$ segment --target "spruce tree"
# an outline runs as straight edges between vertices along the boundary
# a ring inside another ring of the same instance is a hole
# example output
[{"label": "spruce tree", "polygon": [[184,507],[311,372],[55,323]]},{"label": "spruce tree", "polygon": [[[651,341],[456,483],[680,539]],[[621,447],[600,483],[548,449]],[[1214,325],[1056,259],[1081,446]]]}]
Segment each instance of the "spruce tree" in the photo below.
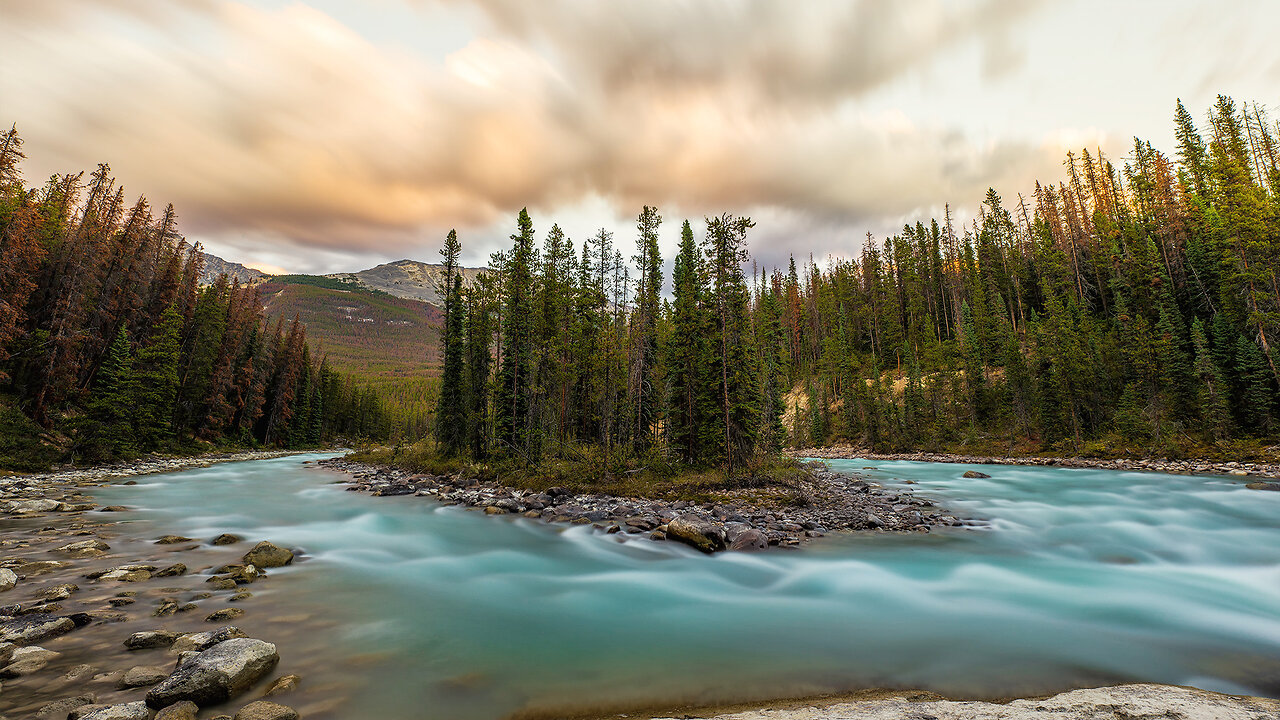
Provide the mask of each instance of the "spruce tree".
[{"label": "spruce tree", "polygon": [[126,456],[136,448],[131,419],[133,404],[129,391],[132,362],[129,339],[123,325],[116,334],[96,375],[86,409],[89,422],[86,427],[90,454],[100,458],[105,458]]},{"label": "spruce tree", "polygon": [[512,235],[513,246],[507,259],[503,281],[504,304],[502,322],[503,340],[501,368],[495,403],[495,438],[506,450],[527,455],[529,431],[529,398],[532,381],[533,350],[532,323],[534,236],[532,222],[526,209],[521,209],[517,220],[518,232]]},{"label": "spruce tree", "polygon": [[450,230],[441,253],[443,260],[444,329],[442,334],[443,356],[443,366],[440,384],[440,392],[435,421],[435,436],[444,455],[451,456],[458,454],[465,448],[466,409],[464,405],[464,310],[461,300],[462,277],[459,267],[460,244],[455,230]]},{"label": "spruce tree", "polygon": [[702,464],[708,461],[708,451],[703,442],[708,417],[713,416],[712,399],[708,359],[707,319],[703,304],[704,285],[701,259],[690,224],[686,219],[682,227],[680,247],[674,261],[671,339],[666,350],[666,361],[670,375],[670,406],[666,427],[667,442],[674,454],[688,464]]},{"label": "spruce tree", "polygon": [[754,225],[749,218],[726,215],[709,219],[704,244],[711,284],[709,302],[714,320],[712,343],[719,360],[719,418],[722,422],[723,440],[722,458],[729,476],[733,477],[754,452],[758,433],[757,370],[751,343],[749,308],[750,295],[741,266],[748,258],[745,246],[746,231]]},{"label": "spruce tree", "polygon": [[183,321],[176,304],[171,304],[161,315],[160,324],[137,353],[130,376],[129,387],[134,409],[133,420],[134,430],[140,449],[149,450],[160,447],[171,439],[173,434],[172,420],[178,388],[179,340]]},{"label": "spruce tree", "polygon": [[1227,401],[1227,387],[1215,361],[1209,351],[1206,336],[1201,321],[1197,318],[1193,320],[1191,333],[1194,350],[1194,371],[1197,390],[1197,401],[1202,429],[1211,433],[1215,440],[1222,440],[1228,436],[1230,428],[1230,413]]},{"label": "spruce tree", "polygon": [[658,229],[662,220],[656,209],[645,205],[637,219],[637,254],[635,258],[639,272],[639,286],[635,311],[631,316],[633,357],[631,364],[631,378],[629,383],[634,411],[633,444],[638,453],[647,450],[653,439],[653,429],[661,405],[655,381],[658,361],[657,326],[663,278],[661,257],[658,244]]}]

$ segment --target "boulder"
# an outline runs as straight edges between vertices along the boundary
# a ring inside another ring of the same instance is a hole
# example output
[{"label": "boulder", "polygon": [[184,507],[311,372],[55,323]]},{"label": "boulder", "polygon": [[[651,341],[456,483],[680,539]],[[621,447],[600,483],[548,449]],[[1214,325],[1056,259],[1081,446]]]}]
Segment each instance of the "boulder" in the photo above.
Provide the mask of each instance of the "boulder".
[{"label": "boulder", "polygon": [[686,514],[677,517],[667,524],[666,539],[674,539],[689,545],[705,553],[711,553],[725,548],[724,529],[719,523],[713,522],[691,515]]},{"label": "boulder", "polygon": [[965,472],[962,476],[963,478],[974,479],[984,479],[989,478],[992,476],[978,471],[970,470]]},{"label": "boulder", "polygon": [[295,710],[287,706],[267,701],[256,701],[244,707],[234,716],[234,720],[298,720],[299,716]]},{"label": "boulder", "polygon": [[248,637],[239,628],[232,626],[227,626],[212,631],[181,635],[172,645],[172,651],[180,653],[187,651],[204,651],[225,640]]},{"label": "boulder", "polygon": [[734,551],[759,551],[768,549],[768,537],[758,529],[752,528],[739,533],[728,545],[728,549]]},{"label": "boulder", "polygon": [[157,709],[186,700],[202,706],[224,702],[242,694],[271,670],[280,661],[275,645],[257,639],[237,638],[218,643],[181,666],[158,685],[147,692],[146,704]]},{"label": "boulder", "polygon": [[16,585],[18,581],[18,576],[11,570],[7,568],[0,568],[0,592],[4,592],[13,589]]},{"label": "boulder", "polygon": [[127,689],[137,687],[148,687],[153,686],[165,679],[169,673],[165,668],[151,666],[138,666],[128,669],[117,683],[117,689]]},{"label": "boulder", "polygon": [[80,558],[96,557],[104,554],[111,548],[106,543],[95,539],[91,539],[68,544],[57,548],[55,552],[73,557]]},{"label": "boulder", "polygon": [[175,632],[157,630],[136,632],[130,635],[124,642],[125,647],[130,650],[134,650],[171,647],[181,635]]},{"label": "boulder", "polygon": [[74,621],[69,618],[55,616],[47,614],[33,614],[16,618],[0,623],[0,642],[13,642],[21,645],[25,645],[61,635],[76,628]]},{"label": "boulder", "polygon": [[151,720],[151,711],[144,702],[139,701],[125,704],[110,705],[81,716],[79,720]]},{"label": "boulder", "polygon": [[262,568],[269,568],[280,567],[290,564],[293,560],[294,556],[291,551],[279,547],[267,541],[261,541],[255,547],[243,556],[243,562],[247,565],[252,565]]},{"label": "boulder", "polygon": [[183,701],[169,706],[159,711],[153,720],[197,720],[199,708],[196,704],[189,701]]}]

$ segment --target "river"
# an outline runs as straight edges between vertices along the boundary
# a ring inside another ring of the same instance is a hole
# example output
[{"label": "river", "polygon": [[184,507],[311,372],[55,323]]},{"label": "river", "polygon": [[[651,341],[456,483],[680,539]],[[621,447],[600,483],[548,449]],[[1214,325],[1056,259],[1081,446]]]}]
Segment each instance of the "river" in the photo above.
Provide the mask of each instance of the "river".
[{"label": "river", "polygon": [[799,550],[705,556],[673,543],[623,542],[585,526],[549,526],[536,520],[497,518],[412,497],[380,498],[345,491],[337,474],[315,466],[316,454],[237,463],[148,477],[93,490],[99,503],[129,505],[120,534],[150,538],[167,532],[207,538],[226,531],[305,550],[303,559],[256,585],[241,626],[253,630],[255,618],[271,617],[295,630],[263,636],[281,646],[281,671],[304,675],[304,692],[333,696],[332,709],[308,717],[478,720],[584,711],[809,695],[871,687],[922,688],[964,698],[1046,694],[1074,687],[1141,681],[1183,684],[1227,693],[1280,695],[1280,494],[1245,490],[1239,479],[1043,467],[981,466],[991,479],[961,479],[970,466],[886,461],[828,461],[833,469],[859,472],[888,487],[914,480],[913,491],[986,526],[901,535],[831,535]]}]

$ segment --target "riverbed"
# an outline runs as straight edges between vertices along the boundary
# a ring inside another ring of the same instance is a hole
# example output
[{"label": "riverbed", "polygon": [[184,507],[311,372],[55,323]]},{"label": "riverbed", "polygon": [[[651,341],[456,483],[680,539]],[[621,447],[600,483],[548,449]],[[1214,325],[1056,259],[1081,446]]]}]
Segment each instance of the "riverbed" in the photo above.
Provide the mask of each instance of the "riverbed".
[{"label": "riverbed", "polygon": [[[129,506],[112,530],[121,539],[148,539],[171,533],[206,539],[227,532],[303,550],[299,560],[256,584],[236,625],[279,645],[282,671],[302,675],[307,718],[432,718],[468,720],[545,716],[834,693],[873,687],[919,688],[957,697],[1000,697],[1048,694],[1071,688],[1140,681],[1181,684],[1222,692],[1268,696],[1280,695],[1280,494],[1246,490],[1238,478],[1012,466],[994,467],[852,460],[827,463],[887,486],[907,488],[987,524],[981,528],[946,528],[927,534],[833,534],[798,550],[707,556],[679,545],[602,534],[588,526],[556,526],[512,516],[491,516],[414,497],[373,497],[346,491],[342,475],[314,465],[326,456],[316,453],[141,477],[89,491],[100,504]],[[986,471],[990,479],[962,479],[967,469]]]},{"label": "riverbed", "polygon": [[314,684],[338,687],[347,700],[332,716],[499,718],[511,713],[721,701],[836,692],[866,687],[917,687],[955,696],[992,697],[1049,693],[1073,687],[1135,681],[1187,684],[1211,690],[1274,696],[1280,688],[1280,496],[1246,490],[1235,478],[1025,467],[984,467],[991,479],[961,479],[966,466],[900,462],[830,461],[831,468],[858,472],[887,486],[913,481],[912,489],[990,525],[908,536],[872,534],[828,537],[804,550],[707,557],[672,544],[617,540],[586,527],[556,528],[532,521],[491,517],[410,497],[377,498],[346,492],[335,476],[308,463],[326,456],[295,456],[146,477],[96,492],[99,502],[135,507],[129,533],[209,536],[226,531],[305,549],[309,559],[274,575],[248,611],[326,620],[323,630],[277,639],[283,658],[307,658]]}]

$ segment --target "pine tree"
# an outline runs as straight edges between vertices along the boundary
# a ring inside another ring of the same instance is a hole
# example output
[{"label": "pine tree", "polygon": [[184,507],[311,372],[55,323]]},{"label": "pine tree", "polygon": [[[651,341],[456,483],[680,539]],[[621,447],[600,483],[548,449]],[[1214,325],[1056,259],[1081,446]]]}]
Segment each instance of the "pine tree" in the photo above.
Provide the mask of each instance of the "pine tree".
[{"label": "pine tree", "polygon": [[87,443],[90,454],[99,459],[127,456],[135,449],[134,434],[131,420],[133,401],[129,393],[132,362],[130,345],[126,330],[122,326],[117,333],[96,376],[85,411],[90,422],[86,425]]},{"label": "pine tree", "polygon": [[670,375],[670,407],[667,424],[667,441],[674,454],[686,463],[698,465],[708,462],[708,449],[703,443],[707,432],[708,418],[713,415],[712,403],[708,340],[706,333],[708,322],[703,305],[704,284],[701,259],[690,224],[686,219],[682,227],[680,248],[674,262],[671,316],[672,332],[665,356]]},{"label": "pine tree", "polygon": [[179,343],[183,318],[175,305],[170,305],[161,316],[160,324],[136,354],[129,384],[133,407],[133,427],[140,449],[147,450],[159,448],[170,440],[173,434],[172,420],[178,388]]},{"label": "pine tree", "polygon": [[444,330],[442,338],[444,360],[440,384],[440,394],[435,423],[435,435],[445,456],[452,456],[460,452],[465,446],[466,410],[464,406],[464,310],[461,300],[462,279],[458,264],[460,246],[455,229],[449,231],[441,254],[444,261],[443,292],[445,304]]},{"label": "pine tree", "polygon": [[1191,333],[1194,350],[1194,370],[1197,389],[1197,400],[1202,428],[1211,433],[1216,440],[1223,440],[1228,436],[1230,429],[1230,414],[1227,402],[1227,387],[1215,361],[1209,351],[1206,336],[1201,321],[1197,318],[1193,320]]},{"label": "pine tree", "polygon": [[645,205],[637,220],[637,254],[635,258],[639,272],[639,288],[636,308],[631,318],[633,355],[629,385],[634,407],[634,425],[632,432],[634,447],[639,452],[646,451],[654,439],[653,430],[659,411],[660,401],[655,382],[658,361],[657,330],[659,303],[663,281],[662,264],[658,243],[658,229],[662,220],[656,209]]},{"label": "pine tree", "polygon": [[529,436],[529,399],[532,381],[532,330],[530,320],[532,313],[534,247],[533,226],[526,209],[522,209],[517,220],[518,232],[511,236],[513,244],[505,269],[503,288],[505,303],[502,321],[503,340],[501,368],[495,402],[495,438],[506,450],[527,455]]},{"label": "pine tree", "polygon": [[709,219],[704,243],[711,286],[708,299],[714,321],[712,343],[719,360],[719,418],[723,423],[724,442],[722,456],[728,474],[731,478],[745,463],[754,451],[758,429],[757,380],[754,354],[750,348],[749,293],[741,266],[748,258],[745,248],[746,231],[754,225],[749,218],[726,215]]}]

